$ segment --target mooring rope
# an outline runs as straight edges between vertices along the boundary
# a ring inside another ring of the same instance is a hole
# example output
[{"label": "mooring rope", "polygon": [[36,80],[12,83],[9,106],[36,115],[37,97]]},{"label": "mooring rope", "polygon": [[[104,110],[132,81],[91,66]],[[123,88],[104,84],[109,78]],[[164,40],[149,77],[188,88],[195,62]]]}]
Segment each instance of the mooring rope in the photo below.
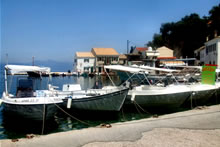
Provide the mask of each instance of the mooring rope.
[{"label": "mooring rope", "polygon": [[93,126],[92,125],[88,123],[77,118],[67,112],[55,103],[53,104],[56,106],[63,112],[72,118],[80,122],[89,126]]},{"label": "mooring rope", "polygon": [[151,115],[151,113],[142,108],[134,99],[134,103],[144,112]]},{"label": "mooring rope", "polygon": [[[45,134],[44,133],[45,121],[45,107],[46,107],[44,102],[43,109],[43,115],[42,126],[42,130],[41,135]],[[45,98],[44,97],[44,99],[45,99]]]},{"label": "mooring rope", "polygon": [[136,104],[137,103],[134,103],[135,107],[140,115],[143,117],[143,115],[139,110]]},{"label": "mooring rope", "polygon": [[124,122],[126,120],[124,114],[123,107],[123,105],[121,109],[123,120],[124,118]]}]

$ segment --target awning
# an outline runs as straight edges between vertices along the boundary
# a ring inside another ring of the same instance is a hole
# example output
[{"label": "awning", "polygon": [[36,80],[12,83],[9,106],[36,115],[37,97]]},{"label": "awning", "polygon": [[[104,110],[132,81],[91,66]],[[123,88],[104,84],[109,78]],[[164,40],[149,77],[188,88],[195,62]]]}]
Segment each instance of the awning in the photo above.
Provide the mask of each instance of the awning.
[{"label": "awning", "polygon": [[31,66],[22,65],[6,65],[5,68],[7,70],[12,74],[24,73],[31,72],[35,72],[48,73],[50,72],[50,68],[48,67]]},{"label": "awning", "polygon": [[175,70],[160,68],[145,66],[138,66],[136,65],[130,66],[114,65],[110,65],[108,66],[104,66],[104,68],[109,69],[121,71],[131,72],[136,73],[141,72],[145,72],[145,73],[153,70],[156,71],[171,72],[176,72],[179,70]]},{"label": "awning", "polygon": [[182,61],[160,61],[160,64],[167,66],[171,65],[169,66],[176,65],[182,65],[180,66],[186,65],[186,63]]},{"label": "awning", "polygon": [[104,66],[105,69],[109,69],[113,70],[122,71],[128,72],[135,73],[143,72],[148,73],[148,70],[143,69],[139,68],[126,66],[118,65],[108,65]]},{"label": "awning", "polygon": [[159,68],[147,66],[141,65],[143,66],[136,66],[142,69],[153,70],[157,71],[170,72],[177,72],[180,70],[167,69],[163,68]]}]

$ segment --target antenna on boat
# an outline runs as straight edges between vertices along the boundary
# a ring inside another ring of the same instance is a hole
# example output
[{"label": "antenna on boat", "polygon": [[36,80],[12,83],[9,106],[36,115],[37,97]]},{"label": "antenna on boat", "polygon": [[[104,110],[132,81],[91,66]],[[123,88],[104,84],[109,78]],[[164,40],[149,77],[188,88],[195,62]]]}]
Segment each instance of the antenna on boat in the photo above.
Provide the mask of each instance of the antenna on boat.
[{"label": "antenna on boat", "polygon": [[[5,84],[5,94],[8,95],[7,81],[7,70],[5,66],[4,68],[4,72],[5,76],[4,74]],[[6,53],[6,65],[8,65],[8,53]]]},{"label": "antenna on boat", "polygon": [[5,94],[8,95],[7,80],[7,71],[6,66],[4,70],[5,78]]},{"label": "antenna on boat", "polygon": [[8,65],[8,53],[6,53],[6,65]]},{"label": "antenna on boat", "polygon": [[34,56],[32,56],[32,66],[34,66]]}]

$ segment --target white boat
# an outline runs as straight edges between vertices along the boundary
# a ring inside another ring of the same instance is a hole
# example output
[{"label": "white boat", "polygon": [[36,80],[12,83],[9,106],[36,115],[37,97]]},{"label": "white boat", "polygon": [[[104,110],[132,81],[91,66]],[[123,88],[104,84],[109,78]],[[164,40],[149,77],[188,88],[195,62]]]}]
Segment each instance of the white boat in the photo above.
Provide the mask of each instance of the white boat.
[{"label": "white boat", "polygon": [[125,87],[116,87],[108,88],[104,87],[101,89],[95,89],[81,90],[81,88],[79,84],[64,84],[63,87],[62,91],[54,91],[54,94],[59,95],[66,98],[63,99],[64,103],[63,104],[63,108],[72,109],[70,110],[76,111],[74,110],[93,111],[120,111],[121,108],[124,103],[127,94],[129,89]]},{"label": "white boat", "polygon": [[[192,94],[188,100],[187,98],[186,104],[190,104],[193,107],[201,105],[206,105],[211,99],[212,98],[218,96],[216,95],[220,95],[220,82],[217,80],[214,85],[204,84],[203,84],[199,82],[186,83],[189,88],[191,89],[192,93]],[[175,67],[179,67],[187,69],[197,69],[201,72],[199,73],[193,72],[188,74],[188,78],[192,77],[190,76],[195,76],[197,74],[201,75],[202,67],[203,66],[173,66]],[[220,71],[219,69],[216,69],[216,73],[219,73]]]},{"label": "white boat", "polygon": [[11,116],[21,118],[26,118],[36,120],[51,119],[49,118],[55,117],[54,116],[58,109],[56,105],[63,103],[62,97],[60,97],[53,95],[46,95],[46,93],[50,93],[50,91],[48,90],[34,90],[33,85],[34,87],[33,79],[26,76],[24,77],[18,77],[17,84],[16,94],[12,94],[8,92],[8,89],[7,74],[9,70],[11,74],[15,74],[23,72],[41,72],[41,69],[37,67],[33,66],[28,66],[10,65],[6,65],[5,68],[5,89],[2,95],[2,99],[1,100],[3,107],[3,112],[7,114],[7,116]]},{"label": "white boat", "polygon": [[179,107],[190,97],[191,93],[190,89],[187,86],[183,85],[169,85],[165,87],[151,86],[145,85],[141,85],[136,87],[135,87],[128,92],[127,101],[126,100],[125,104],[131,104],[135,101],[138,104],[145,107],[152,108],[162,108],[160,107],[167,108],[177,108]]},{"label": "white boat", "polygon": [[[159,108],[163,107],[168,108],[174,108],[178,107],[184,103],[190,96],[192,92],[191,92],[190,88],[185,85],[169,85],[165,87],[155,86],[156,85],[151,85],[146,76],[145,75],[145,79],[142,80],[147,80],[149,83],[149,85],[138,85],[130,89],[126,98],[125,105],[130,105],[135,103],[139,105],[151,108]],[[135,74],[148,72],[150,70],[161,70],[157,68],[146,67],[142,68],[138,67],[130,67],[118,65],[111,65],[109,66],[105,66],[105,69],[117,70],[125,72],[129,72],[133,74],[130,77],[127,81],[129,81]],[[162,71],[171,72],[174,70],[162,69]]]}]

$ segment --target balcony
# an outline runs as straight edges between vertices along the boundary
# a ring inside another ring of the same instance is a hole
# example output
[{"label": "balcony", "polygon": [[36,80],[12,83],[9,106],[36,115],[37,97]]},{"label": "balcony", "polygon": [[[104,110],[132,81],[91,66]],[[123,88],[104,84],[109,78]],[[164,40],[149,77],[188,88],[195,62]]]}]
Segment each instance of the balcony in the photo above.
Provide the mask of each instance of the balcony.
[{"label": "balcony", "polygon": [[112,61],[111,64],[118,64],[118,61]]},{"label": "balcony", "polygon": [[125,64],[125,61],[121,60],[119,62],[120,66],[121,65]]},{"label": "balcony", "polygon": [[148,52],[147,51],[146,56],[152,57],[156,56],[156,57],[160,55],[159,52]]},{"label": "balcony", "polygon": [[98,63],[97,61],[98,65],[103,65],[104,63],[104,61],[98,61]]}]

